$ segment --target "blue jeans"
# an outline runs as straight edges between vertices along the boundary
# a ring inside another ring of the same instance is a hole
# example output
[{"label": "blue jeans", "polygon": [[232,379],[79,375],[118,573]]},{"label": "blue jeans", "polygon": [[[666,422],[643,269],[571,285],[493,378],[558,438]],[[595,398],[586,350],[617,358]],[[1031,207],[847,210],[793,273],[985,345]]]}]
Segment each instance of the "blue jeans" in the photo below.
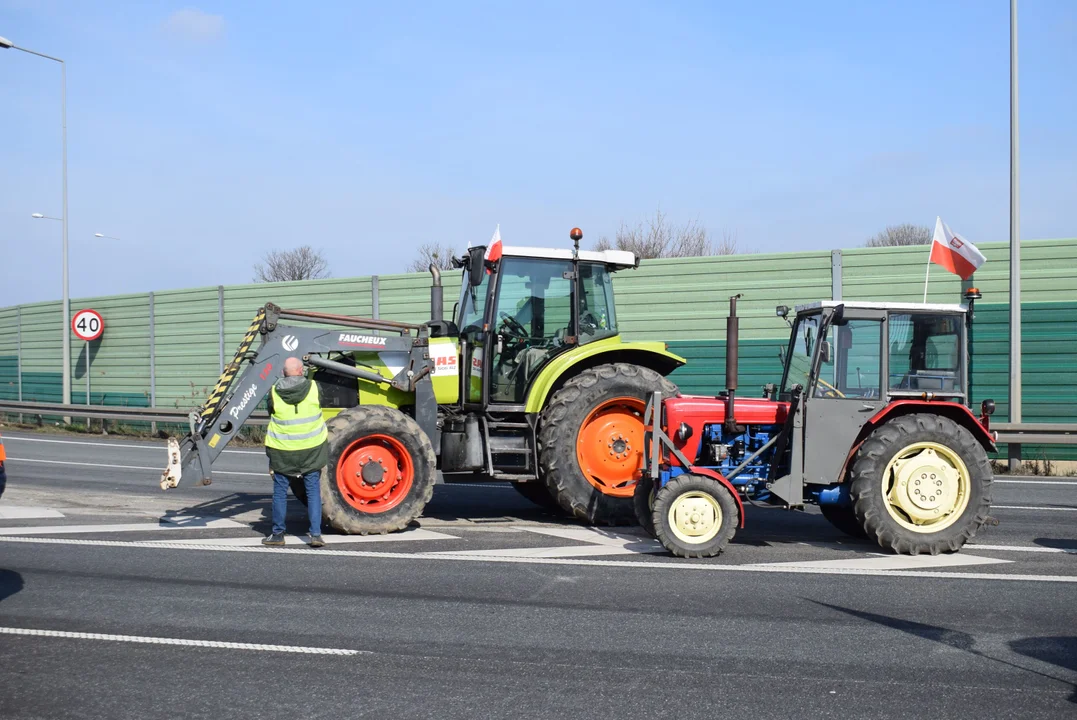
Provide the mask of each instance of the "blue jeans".
[{"label": "blue jeans", "polygon": [[[309,531],[312,536],[321,535],[321,524],[322,514],[320,494],[320,470],[314,470],[303,476],[306,491],[308,512],[310,527]],[[273,534],[283,534],[285,530],[285,520],[287,505],[287,495],[289,487],[289,480],[287,476],[273,472],[274,488],[272,508]]]}]

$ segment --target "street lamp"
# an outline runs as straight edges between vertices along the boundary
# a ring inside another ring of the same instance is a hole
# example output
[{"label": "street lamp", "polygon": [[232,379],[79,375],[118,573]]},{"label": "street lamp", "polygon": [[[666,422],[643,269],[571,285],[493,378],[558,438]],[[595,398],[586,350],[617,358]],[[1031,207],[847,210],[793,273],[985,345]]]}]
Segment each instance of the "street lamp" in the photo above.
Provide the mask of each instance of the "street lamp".
[{"label": "street lamp", "polygon": [[[4,37],[0,37],[0,49],[14,49],[59,63],[61,67],[62,127],[62,183],[63,209],[61,221],[63,225],[62,254],[62,283],[63,287],[62,304],[62,345],[63,351],[62,373],[63,404],[71,404],[70,330],[68,326],[70,319],[70,305],[68,275],[68,231],[67,164],[66,111],[66,63],[61,59],[18,46]],[[35,218],[40,216],[35,214]]]},{"label": "street lamp", "polygon": [[93,237],[120,241],[120,238],[111,236],[105,235],[101,233],[95,233]]}]

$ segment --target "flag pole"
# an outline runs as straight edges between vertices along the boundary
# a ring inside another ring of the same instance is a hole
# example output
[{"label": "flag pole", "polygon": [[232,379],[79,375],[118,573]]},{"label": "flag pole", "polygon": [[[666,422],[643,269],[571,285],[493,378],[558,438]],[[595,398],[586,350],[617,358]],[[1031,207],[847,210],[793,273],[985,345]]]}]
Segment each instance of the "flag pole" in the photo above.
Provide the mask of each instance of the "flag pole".
[{"label": "flag pole", "polygon": [[[926,269],[924,291],[923,298],[923,302],[927,303],[928,283],[930,273],[931,263],[931,251],[929,248],[929,256]],[[933,241],[930,247],[932,250],[935,243]]]}]

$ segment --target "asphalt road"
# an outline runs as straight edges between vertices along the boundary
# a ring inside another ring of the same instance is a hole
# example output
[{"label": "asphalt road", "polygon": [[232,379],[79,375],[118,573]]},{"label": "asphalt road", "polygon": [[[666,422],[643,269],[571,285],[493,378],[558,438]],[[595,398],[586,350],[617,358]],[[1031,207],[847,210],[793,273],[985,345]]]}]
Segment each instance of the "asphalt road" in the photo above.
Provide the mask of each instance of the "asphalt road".
[{"label": "asphalt road", "polygon": [[[6,433],[10,486],[0,503],[0,716],[24,718],[276,717],[539,718],[667,717],[1077,717],[1077,479],[1004,478],[994,487],[996,527],[987,527],[962,553],[936,558],[899,558],[838,534],[818,514],[752,508],[728,552],[716,560],[687,562],[667,557],[631,528],[596,532],[539,510],[507,487],[440,486],[417,529],[383,538],[335,538],[327,549],[262,549],[256,539],[266,528],[270,483],[258,450],[224,454],[214,484],[162,493],[155,484],[163,458],[162,444]],[[288,524],[297,535],[305,530],[297,507]]]}]

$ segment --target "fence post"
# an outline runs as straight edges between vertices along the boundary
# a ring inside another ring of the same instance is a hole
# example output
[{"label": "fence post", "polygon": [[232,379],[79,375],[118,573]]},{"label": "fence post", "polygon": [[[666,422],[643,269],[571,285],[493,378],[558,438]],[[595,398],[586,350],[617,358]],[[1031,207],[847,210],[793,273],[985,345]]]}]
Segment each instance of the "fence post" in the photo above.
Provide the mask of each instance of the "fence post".
[{"label": "fence post", "polygon": [[[149,307],[149,372],[150,394],[150,407],[155,409],[156,405],[155,350],[155,297],[153,292],[150,292],[148,297]],[[157,435],[157,425],[155,421],[151,423],[151,434]]]},{"label": "fence post", "polygon": [[842,300],[843,278],[842,251],[838,249],[834,249],[831,254],[832,293],[832,300]]},{"label": "fence post", "polygon": [[225,346],[224,317],[224,285],[218,286],[218,313],[219,335],[219,373],[223,374],[225,365]]},{"label": "fence post", "polygon": [[379,277],[376,275],[371,276],[372,288],[372,319],[379,319],[380,315],[379,290]]},{"label": "fence post", "polygon": [[[16,352],[17,374],[17,390],[19,403],[23,401],[22,382],[21,349],[21,307],[16,306]],[[19,412],[18,421],[21,425],[23,421],[22,413]]]}]

